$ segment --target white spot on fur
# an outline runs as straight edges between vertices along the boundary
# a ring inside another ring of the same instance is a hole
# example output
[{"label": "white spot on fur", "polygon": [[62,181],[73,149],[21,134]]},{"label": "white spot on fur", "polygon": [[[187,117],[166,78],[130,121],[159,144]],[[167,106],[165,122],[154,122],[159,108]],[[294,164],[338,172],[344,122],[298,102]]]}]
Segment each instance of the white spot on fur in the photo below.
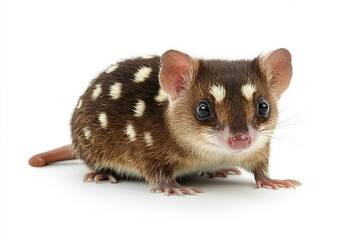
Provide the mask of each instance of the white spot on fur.
[{"label": "white spot on fur", "polygon": [[88,127],[84,127],[83,130],[83,134],[86,140],[89,140],[91,136],[91,132],[89,128]]},{"label": "white spot on fur", "polygon": [[108,121],[107,116],[105,112],[101,112],[98,117],[99,123],[100,121],[100,125],[102,128],[106,128],[108,125]]},{"label": "white spot on fur", "polygon": [[96,100],[100,95],[102,91],[102,89],[101,84],[96,84],[91,96],[93,100]]},{"label": "white spot on fur", "polygon": [[142,100],[138,100],[138,101],[135,106],[134,113],[135,113],[134,116],[137,117],[142,117],[146,108],[145,102]]},{"label": "white spot on fur", "polygon": [[226,94],[225,88],[221,85],[219,84],[215,84],[210,87],[210,92],[213,96],[217,102],[220,102],[225,98]]},{"label": "white spot on fur", "polygon": [[143,59],[151,59],[155,57],[154,55],[144,55],[140,57]]},{"label": "white spot on fur", "polygon": [[77,109],[80,109],[82,107],[83,101],[84,100],[80,99],[77,106]]},{"label": "white spot on fur", "polygon": [[169,99],[169,96],[168,95],[164,90],[160,89],[158,93],[159,94],[155,96],[155,100],[158,102],[163,102]]},{"label": "white spot on fur", "polygon": [[131,142],[135,141],[136,139],[136,133],[134,128],[133,125],[129,124],[126,126],[125,133],[130,141]]},{"label": "white spot on fur", "polygon": [[144,139],[147,145],[148,146],[152,146],[153,144],[153,140],[152,136],[150,132],[145,132],[144,135]]},{"label": "white spot on fur", "polygon": [[145,81],[150,75],[152,71],[153,70],[149,67],[144,66],[144,67],[139,68],[137,72],[134,75],[134,82],[139,83]]},{"label": "white spot on fur", "polygon": [[114,64],[107,68],[105,72],[109,74],[110,73],[114,71],[118,68],[118,64],[116,64],[118,63]]},{"label": "white spot on fur", "polygon": [[110,87],[110,91],[109,94],[113,100],[115,100],[119,98],[120,98],[122,90],[122,84],[120,83],[116,83],[114,84]]},{"label": "white spot on fur", "polygon": [[243,96],[249,101],[251,101],[254,93],[256,90],[255,86],[251,83],[246,83],[248,84],[243,85],[241,91]]}]

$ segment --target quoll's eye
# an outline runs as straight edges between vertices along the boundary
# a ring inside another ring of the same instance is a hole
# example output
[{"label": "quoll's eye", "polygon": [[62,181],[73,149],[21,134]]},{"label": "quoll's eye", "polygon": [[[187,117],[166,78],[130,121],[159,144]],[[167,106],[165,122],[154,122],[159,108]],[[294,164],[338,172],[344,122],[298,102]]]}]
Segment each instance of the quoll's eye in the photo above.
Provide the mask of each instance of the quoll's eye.
[{"label": "quoll's eye", "polygon": [[263,98],[260,98],[258,103],[257,114],[260,117],[264,118],[268,118],[270,109],[269,103]]},{"label": "quoll's eye", "polygon": [[196,116],[199,121],[204,121],[208,119],[212,114],[210,105],[204,100],[200,101],[196,109]]}]

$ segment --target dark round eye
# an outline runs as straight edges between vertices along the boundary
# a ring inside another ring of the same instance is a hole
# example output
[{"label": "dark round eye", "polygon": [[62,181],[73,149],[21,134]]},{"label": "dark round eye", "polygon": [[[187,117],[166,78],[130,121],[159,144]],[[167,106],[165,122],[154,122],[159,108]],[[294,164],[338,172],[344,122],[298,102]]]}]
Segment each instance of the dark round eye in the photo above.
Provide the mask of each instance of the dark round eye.
[{"label": "dark round eye", "polygon": [[209,119],[207,118],[211,117],[211,109],[209,104],[204,100],[200,101],[196,109],[196,116],[199,121],[203,121]]},{"label": "dark round eye", "polygon": [[270,109],[269,103],[263,98],[260,98],[258,103],[257,114],[259,117],[268,118]]}]

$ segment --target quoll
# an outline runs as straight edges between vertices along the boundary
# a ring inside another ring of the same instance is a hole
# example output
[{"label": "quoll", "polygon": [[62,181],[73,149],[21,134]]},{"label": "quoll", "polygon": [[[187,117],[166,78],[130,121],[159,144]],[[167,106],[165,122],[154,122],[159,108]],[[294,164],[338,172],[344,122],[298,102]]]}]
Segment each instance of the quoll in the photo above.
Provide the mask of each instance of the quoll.
[{"label": "quoll", "polygon": [[208,60],[193,58],[186,54],[175,50],[169,50],[161,56],[147,56],[125,60],[112,65],[91,82],[84,94],[79,98],[71,120],[72,144],[33,156],[28,162],[33,166],[43,166],[52,162],[81,158],[92,171],[84,176],[84,181],[94,181],[108,180],[113,183],[124,177],[133,177],[145,180],[152,185],[151,192],[163,192],[167,195],[191,195],[202,192],[199,188],[181,186],[177,181],[179,177],[206,172],[210,176],[225,176],[229,174],[240,174],[238,166],[253,173],[257,187],[269,187],[275,189],[280,187],[293,188],[301,183],[295,180],[275,180],[270,178],[268,174],[270,143],[278,118],[277,103],[282,93],[288,88],[292,75],[291,55],[287,49],[279,49],[259,56],[252,60]]}]

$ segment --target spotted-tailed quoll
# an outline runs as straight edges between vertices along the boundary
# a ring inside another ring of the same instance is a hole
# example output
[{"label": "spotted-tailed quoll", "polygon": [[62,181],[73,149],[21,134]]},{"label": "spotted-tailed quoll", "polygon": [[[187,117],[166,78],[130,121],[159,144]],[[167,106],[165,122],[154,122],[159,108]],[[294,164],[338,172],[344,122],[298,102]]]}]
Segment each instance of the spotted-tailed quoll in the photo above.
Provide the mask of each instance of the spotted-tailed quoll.
[{"label": "spotted-tailed quoll", "polygon": [[181,186],[177,181],[179,177],[202,173],[212,176],[225,176],[229,174],[240,174],[238,166],[253,173],[257,187],[268,187],[274,189],[281,187],[293,188],[302,184],[295,180],[279,180],[271,179],[268,174],[270,142],[278,120],[278,101],[283,93],[288,88],[292,75],[291,55],[287,49],[279,49],[259,56],[252,60],[208,60],[193,58],[186,54],[175,50],[169,50],[161,56],[147,56],[125,60],[112,65],[91,82],[84,94],[78,99],[71,121],[72,144],[33,156],[28,162],[33,166],[41,166],[61,160],[82,159],[92,171],[84,176],[84,181],[95,181],[108,180],[113,183],[124,177],[133,177],[145,180],[152,185],[151,192],[163,192],[167,195],[191,195],[202,192],[199,188]]}]

